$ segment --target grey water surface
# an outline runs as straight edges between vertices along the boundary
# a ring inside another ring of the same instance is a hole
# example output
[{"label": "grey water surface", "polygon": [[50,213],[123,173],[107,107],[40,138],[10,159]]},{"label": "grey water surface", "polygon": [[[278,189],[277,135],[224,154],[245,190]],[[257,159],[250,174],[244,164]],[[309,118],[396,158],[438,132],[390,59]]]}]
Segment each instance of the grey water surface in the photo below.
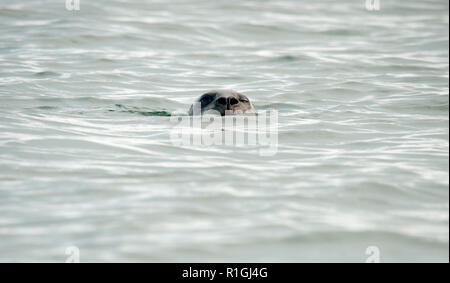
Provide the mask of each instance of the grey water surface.
[{"label": "grey water surface", "polygon": [[[449,261],[449,2],[445,0],[381,0],[380,11],[368,11],[364,0],[317,1],[295,0],[160,0],[81,0],[80,11],[67,11],[64,0],[0,0],[0,261],[66,261],[66,247],[79,247],[81,262],[107,262],[114,261],[149,262],[216,261],[322,262],[347,261],[364,262],[371,256],[369,246],[379,249],[381,262]],[[279,112],[277,154],[262,157],[256,147],[204,146],[182,146],[174,144],[170,137],[171,116],[184,115],[195,98],[209,89],[236,89],[250,97],[259,111],[275,110]]]}]

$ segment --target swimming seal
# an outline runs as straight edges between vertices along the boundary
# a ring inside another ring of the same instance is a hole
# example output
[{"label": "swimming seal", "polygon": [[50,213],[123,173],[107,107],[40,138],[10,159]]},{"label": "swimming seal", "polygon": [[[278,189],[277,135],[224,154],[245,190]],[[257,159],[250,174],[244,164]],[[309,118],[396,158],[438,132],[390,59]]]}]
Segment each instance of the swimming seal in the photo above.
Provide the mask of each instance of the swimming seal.
[{"label": "swimming seal", "polygon": [[[254,107],[249,98],[246,96],[233,90],[214,90],[206,93],[201,96],[191,107],[189,111],[189,115],[195,115],[207,113],[214,113],[219,114],[222,116],[228,115],[249,113],[254,112]],[[199,111],[195,111],[194,106],[199,105]]]}]

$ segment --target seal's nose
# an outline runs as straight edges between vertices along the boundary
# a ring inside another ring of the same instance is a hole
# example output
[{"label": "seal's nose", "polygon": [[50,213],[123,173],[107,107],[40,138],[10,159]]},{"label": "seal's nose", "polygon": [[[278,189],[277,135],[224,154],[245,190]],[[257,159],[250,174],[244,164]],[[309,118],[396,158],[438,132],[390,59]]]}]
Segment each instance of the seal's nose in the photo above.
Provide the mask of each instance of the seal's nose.
[{"label": "seal's nose", "polygon": [[231,107],[235,105],[239,104],[239,100],[234,97],[229,97],[227,100],[227,109],[230,110],[231,110]]}]

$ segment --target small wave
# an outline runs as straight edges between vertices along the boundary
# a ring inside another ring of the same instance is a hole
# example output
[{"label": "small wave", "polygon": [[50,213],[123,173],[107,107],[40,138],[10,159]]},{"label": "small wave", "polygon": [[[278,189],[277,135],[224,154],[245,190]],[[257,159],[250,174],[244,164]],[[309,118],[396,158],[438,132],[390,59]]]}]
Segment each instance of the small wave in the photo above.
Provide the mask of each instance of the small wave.
[{"label": "small wave", "polygon": [[172,115],[171,113],[165,110],[157,111],[153,111],[141,109],[137,107],[128,107],[121,104],[117,104],[115,105],[116,109],[109,109],[108,112],[115,112],[126,113],[142,115],[142,116],[171,117]]},{"label": "small wave", "polygon": [[42,72],[38,72],[34,74],[35,76],[40,77],[49,77],[58,76],[59,74],[55,72],[49,71],[40,71]]}]

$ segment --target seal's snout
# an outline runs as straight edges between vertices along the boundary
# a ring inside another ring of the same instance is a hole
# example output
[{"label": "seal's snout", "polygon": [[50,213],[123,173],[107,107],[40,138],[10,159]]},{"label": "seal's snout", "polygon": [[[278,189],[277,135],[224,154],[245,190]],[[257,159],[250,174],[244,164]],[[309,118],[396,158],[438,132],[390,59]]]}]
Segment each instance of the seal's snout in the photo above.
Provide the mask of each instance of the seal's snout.
[{"label": "seal's snout", "polygon": [[218,99],[217,102],[218,105],[223,107],[227,109],[225,110],[232,110],[233,107],[239,104],[239,100],[234,97],[222,97]]},{"label": "seal's snout", "polygon": [[[211,91],[205,94],[198,99],[196,103],[201,103],[201,114],[206,112],[211,113],[216,113],[222,116],[229,114],[247,113],[253,111],[254,111],[254,107],[248,98],[244,95],[234,91],[230,90],[225,90],[221,91]],[[191,110],[189,112],[190,115],[194,115],[193,110],[193,106],[191,106]]]}]

